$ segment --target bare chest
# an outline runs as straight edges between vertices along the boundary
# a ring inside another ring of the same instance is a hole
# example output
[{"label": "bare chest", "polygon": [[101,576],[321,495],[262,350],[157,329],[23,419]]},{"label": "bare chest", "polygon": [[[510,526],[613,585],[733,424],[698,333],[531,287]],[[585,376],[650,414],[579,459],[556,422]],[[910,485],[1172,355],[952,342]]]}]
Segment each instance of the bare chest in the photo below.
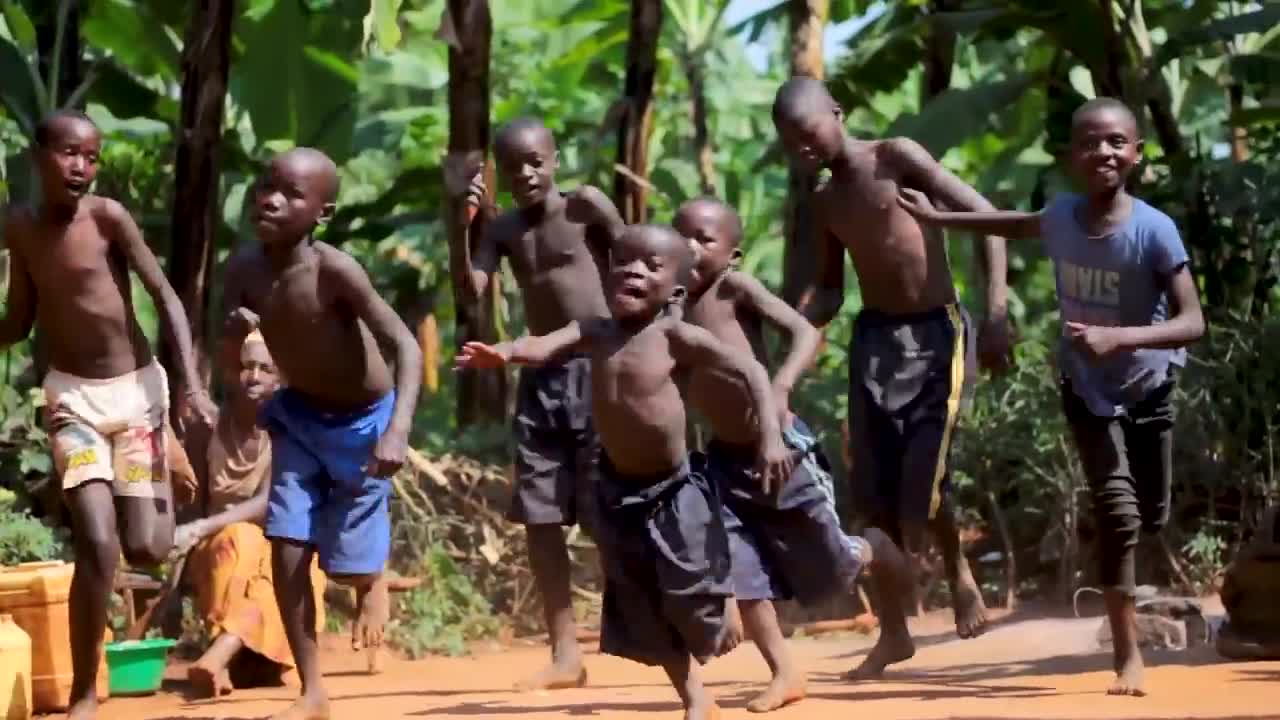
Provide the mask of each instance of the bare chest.
[{"label": "bare chest", "polygon": [[519,281],[522,286],[535,284],[562,269],[571,268],[591,261],[585,238],[585,227],[560,218],[552,218],[534,227],[515,227],[507,243],[510,261]]}]

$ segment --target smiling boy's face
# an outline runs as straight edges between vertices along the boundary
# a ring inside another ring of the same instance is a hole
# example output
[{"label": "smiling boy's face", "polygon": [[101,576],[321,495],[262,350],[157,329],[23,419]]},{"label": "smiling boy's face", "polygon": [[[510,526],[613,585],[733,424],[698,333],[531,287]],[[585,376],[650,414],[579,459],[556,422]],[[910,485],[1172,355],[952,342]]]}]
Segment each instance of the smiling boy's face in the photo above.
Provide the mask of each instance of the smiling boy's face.
[{"label": "smiling boy's face", "polygon": [[88,192],[97,175],[101,143],[101,133],[93,123],[85,119],[72,116],[62,116],[52,120],[48,128],[47,136],[36,152],[37,166],[41,179],[41,189],[46,200],[59,204],[74,203]]},{"label": "smiling boy's face", "polygon": [[1073,121],[1071,133],[1071,165],[1074,176],[1093,194],[1114,191],[1125,184],[1129,175],[1141,156],[1142,143],[1139,137],[1134,116],[1123,108],[1111,106],[1101,106],[1081,112]]}]

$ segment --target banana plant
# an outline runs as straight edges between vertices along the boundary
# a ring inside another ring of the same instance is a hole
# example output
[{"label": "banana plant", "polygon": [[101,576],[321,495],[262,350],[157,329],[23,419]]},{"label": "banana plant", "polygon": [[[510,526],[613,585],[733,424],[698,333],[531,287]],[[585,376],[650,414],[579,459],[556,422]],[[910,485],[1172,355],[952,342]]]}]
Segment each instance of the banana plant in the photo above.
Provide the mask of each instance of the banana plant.
[{"label": "banana plant", "polygon": [[[96,75],[91,71],[79,85],[64,95],[59,87],[60,69],[63,45],[73,0],[58,0],[56,12],[56,34],[47,77],[41,78],[35,26],[30,18],[16,0],[0,0],[0,18],[4,19],[0,31],[0,75],[6,79],[0,86],[0,104],[17,125],[29,143],[33,142],[36,127],[41,118],[59,108],[73,106],[81,101],[93,83]],[[16,188],[21,195],[35,193],[38,186],[29,170],[25,186]]]},{"label": "banana plant", "polygon": [[701,189],[704,194],[713,195],[716,190],[713,149],[708,128],[708,108],[706,88],[707,53],[714,47],[714,42],[723,35],[722,20],[728,4],[728,0],[717,0],[708,3],[701,0],[665,0],[666,11],[671,21],[669,34],[674,34],[676,53],[688,81],[694,127],[694,144]]}]

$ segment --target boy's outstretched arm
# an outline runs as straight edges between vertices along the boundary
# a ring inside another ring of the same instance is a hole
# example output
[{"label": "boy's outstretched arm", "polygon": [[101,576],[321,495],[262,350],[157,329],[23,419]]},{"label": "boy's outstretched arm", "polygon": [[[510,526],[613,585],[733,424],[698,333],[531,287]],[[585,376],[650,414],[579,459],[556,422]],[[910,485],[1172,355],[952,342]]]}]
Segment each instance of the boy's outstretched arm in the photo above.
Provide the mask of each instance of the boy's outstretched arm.
[{"label": "boy's outstretched arm", "polygon": [[910,188],[902,187],[898,199],[900,205],[923,223],[947,228],[1001,236],[1014,239],[1026,239],[1038,237],[1040,233],[1041,214],[1018,211],[953,212],[938,210],[924,193]]},{"label": "boy's outstretched arm", "polygon": [[17,247],[16,235],[18,231],[15,224],[6,212],[4,220],[4,236],[9,248],[9,284],[4,315],[0,320],[0,350],[28,337],[34,325],[36,304],[36,289],[26,269],[23,258]]},{"label": "boy's outstretched arm", "polygon": [[362,267],[352,257],[335,251],[329,258],[331,272],[325,274],[336,292],[336,296],[348,303],[358,318],[365,323],[377,338],[395,347],[395,383],[396,395],[392,416],[387,429],[377,443],[368,471],[373,477],[387,477],[399,470],[405,459],[413,415],[419,396],[422,371],[422,352],[413,334],[386,301],[377,294]]},{"label": "boy's outstretched arm", "polygon": [[177,351],[181,370],[185,398],[202,423],[211,424],[217,411],[202,383],[195,364],[190,329],[183,305],[165,276],[157,260],[145,242],[140,230],[129,213],[117,201],[104,200],[104,219],[109,229],[110,239],[122,249],[130,266],[138,276],[163,318],[170,340]]},{"label": "boy's outstretched arm", "polygon": [[[982,366],[998,373],[1008,368],[1012,360],[1007,315],[1007,252],[1004,237],[985,229],[980,247],[981,272],[986,282],[986,317],[978,337],[978,355]],[[886,144],[889,159],[901,173],[903,187],[913,187],[942,202],[948,209],[972,212],[994,212],[994,206],[978,192],[946,169],[920,144],[910,139],[898,138]]]},{"label": "boy's outstretched arm", "polygon": [[576,320],[557,330],[542,336],[524,336],[515,340],[490,345],[474,341],[466,343],[455,358],[455,367],[460,368],[497,368],[507,364],[540,365],[560,353],[572,350],[587,344],[592,329]]},{"label": "boy's outstretched arm", "polygon": [[786,358],[776,371],[772,380],[773,393],[780,419],[785,423],[785,417],[789,412],[789,395],[803,373],[811,367],[817,355],[821,341],[821,333],[798,312],[770,291],[755,278],[745,273],[737,272],[728,275],[725,280],[737,294],[738,302],[743,303],[753,312],[789,335],[790,345]]},{"label": "boy's outstretched arm", "polygon": [[779,420],[779,414],[770,391],[770,384],[767,371],[751,354],[734,352],[703,328],[679,321],[670,323],[669,337],[672,353],[678,364],[688,367],[702,366],[739,376],[750,395],[757,417],[759,464],[765,491],[780,488],[790,475],[791,454],[784,445]]}]

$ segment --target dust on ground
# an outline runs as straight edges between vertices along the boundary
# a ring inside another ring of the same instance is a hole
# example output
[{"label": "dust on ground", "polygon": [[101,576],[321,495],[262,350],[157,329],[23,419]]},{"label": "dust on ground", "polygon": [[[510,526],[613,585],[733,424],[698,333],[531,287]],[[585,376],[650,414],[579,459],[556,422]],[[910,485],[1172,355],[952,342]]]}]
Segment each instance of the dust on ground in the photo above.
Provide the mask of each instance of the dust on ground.
[{"label": "dust on ground", "polygon": [[[1181,652],[1148,652],[1148,698],[1108,697],[1103,693],[1110,680],[1110,655],[1096,649],[1099,618],[1052,617],[1026,611],[998,622],[986,635],[968,642],[956,639],[944,613],[932,613],[913,620],[913,630],[921,639],[916,657],[891,671],[883,682],[849,683],[841,675],[860,661],[873,638],[851,635],[793,639],[793,651],[809,670],[809,698],[768,716],[780,720],[823,720],[854,717],[912,720],[1036,720],[1192,718],[1210,720],[1280,717],[1280,663],[1226,663],[1207,646]],[[387,659],[382,675],[365,675],[363,657],[343,648],[342,638],[330,636],[325,641],[324,664],[335,720],[510,718],[524,720],[576,717],[634,719],[679,717],[679,703],[660,670],[593,653],[587,656],[591,684],[587,688],[549,693],[517,693],[510,689],[512,682],[537,670],[547,657],[540,647],[482,648],[468,658],[434,658],[413,662]],[[218,701],[187,702],[179,682],[169,681],[161,694],[149,698],[112,700],[102,707],[102,720],[244,720],[268,717],[286,707],[298,690],[291,688],[242,691]],[[767,669],[754,648],[746,644],[706,667],[706,678],[728,718],[758,717],[745,711],[745,703],[767,682]],[[182,667],[173,666],[169,676],[181,677]]]}]

